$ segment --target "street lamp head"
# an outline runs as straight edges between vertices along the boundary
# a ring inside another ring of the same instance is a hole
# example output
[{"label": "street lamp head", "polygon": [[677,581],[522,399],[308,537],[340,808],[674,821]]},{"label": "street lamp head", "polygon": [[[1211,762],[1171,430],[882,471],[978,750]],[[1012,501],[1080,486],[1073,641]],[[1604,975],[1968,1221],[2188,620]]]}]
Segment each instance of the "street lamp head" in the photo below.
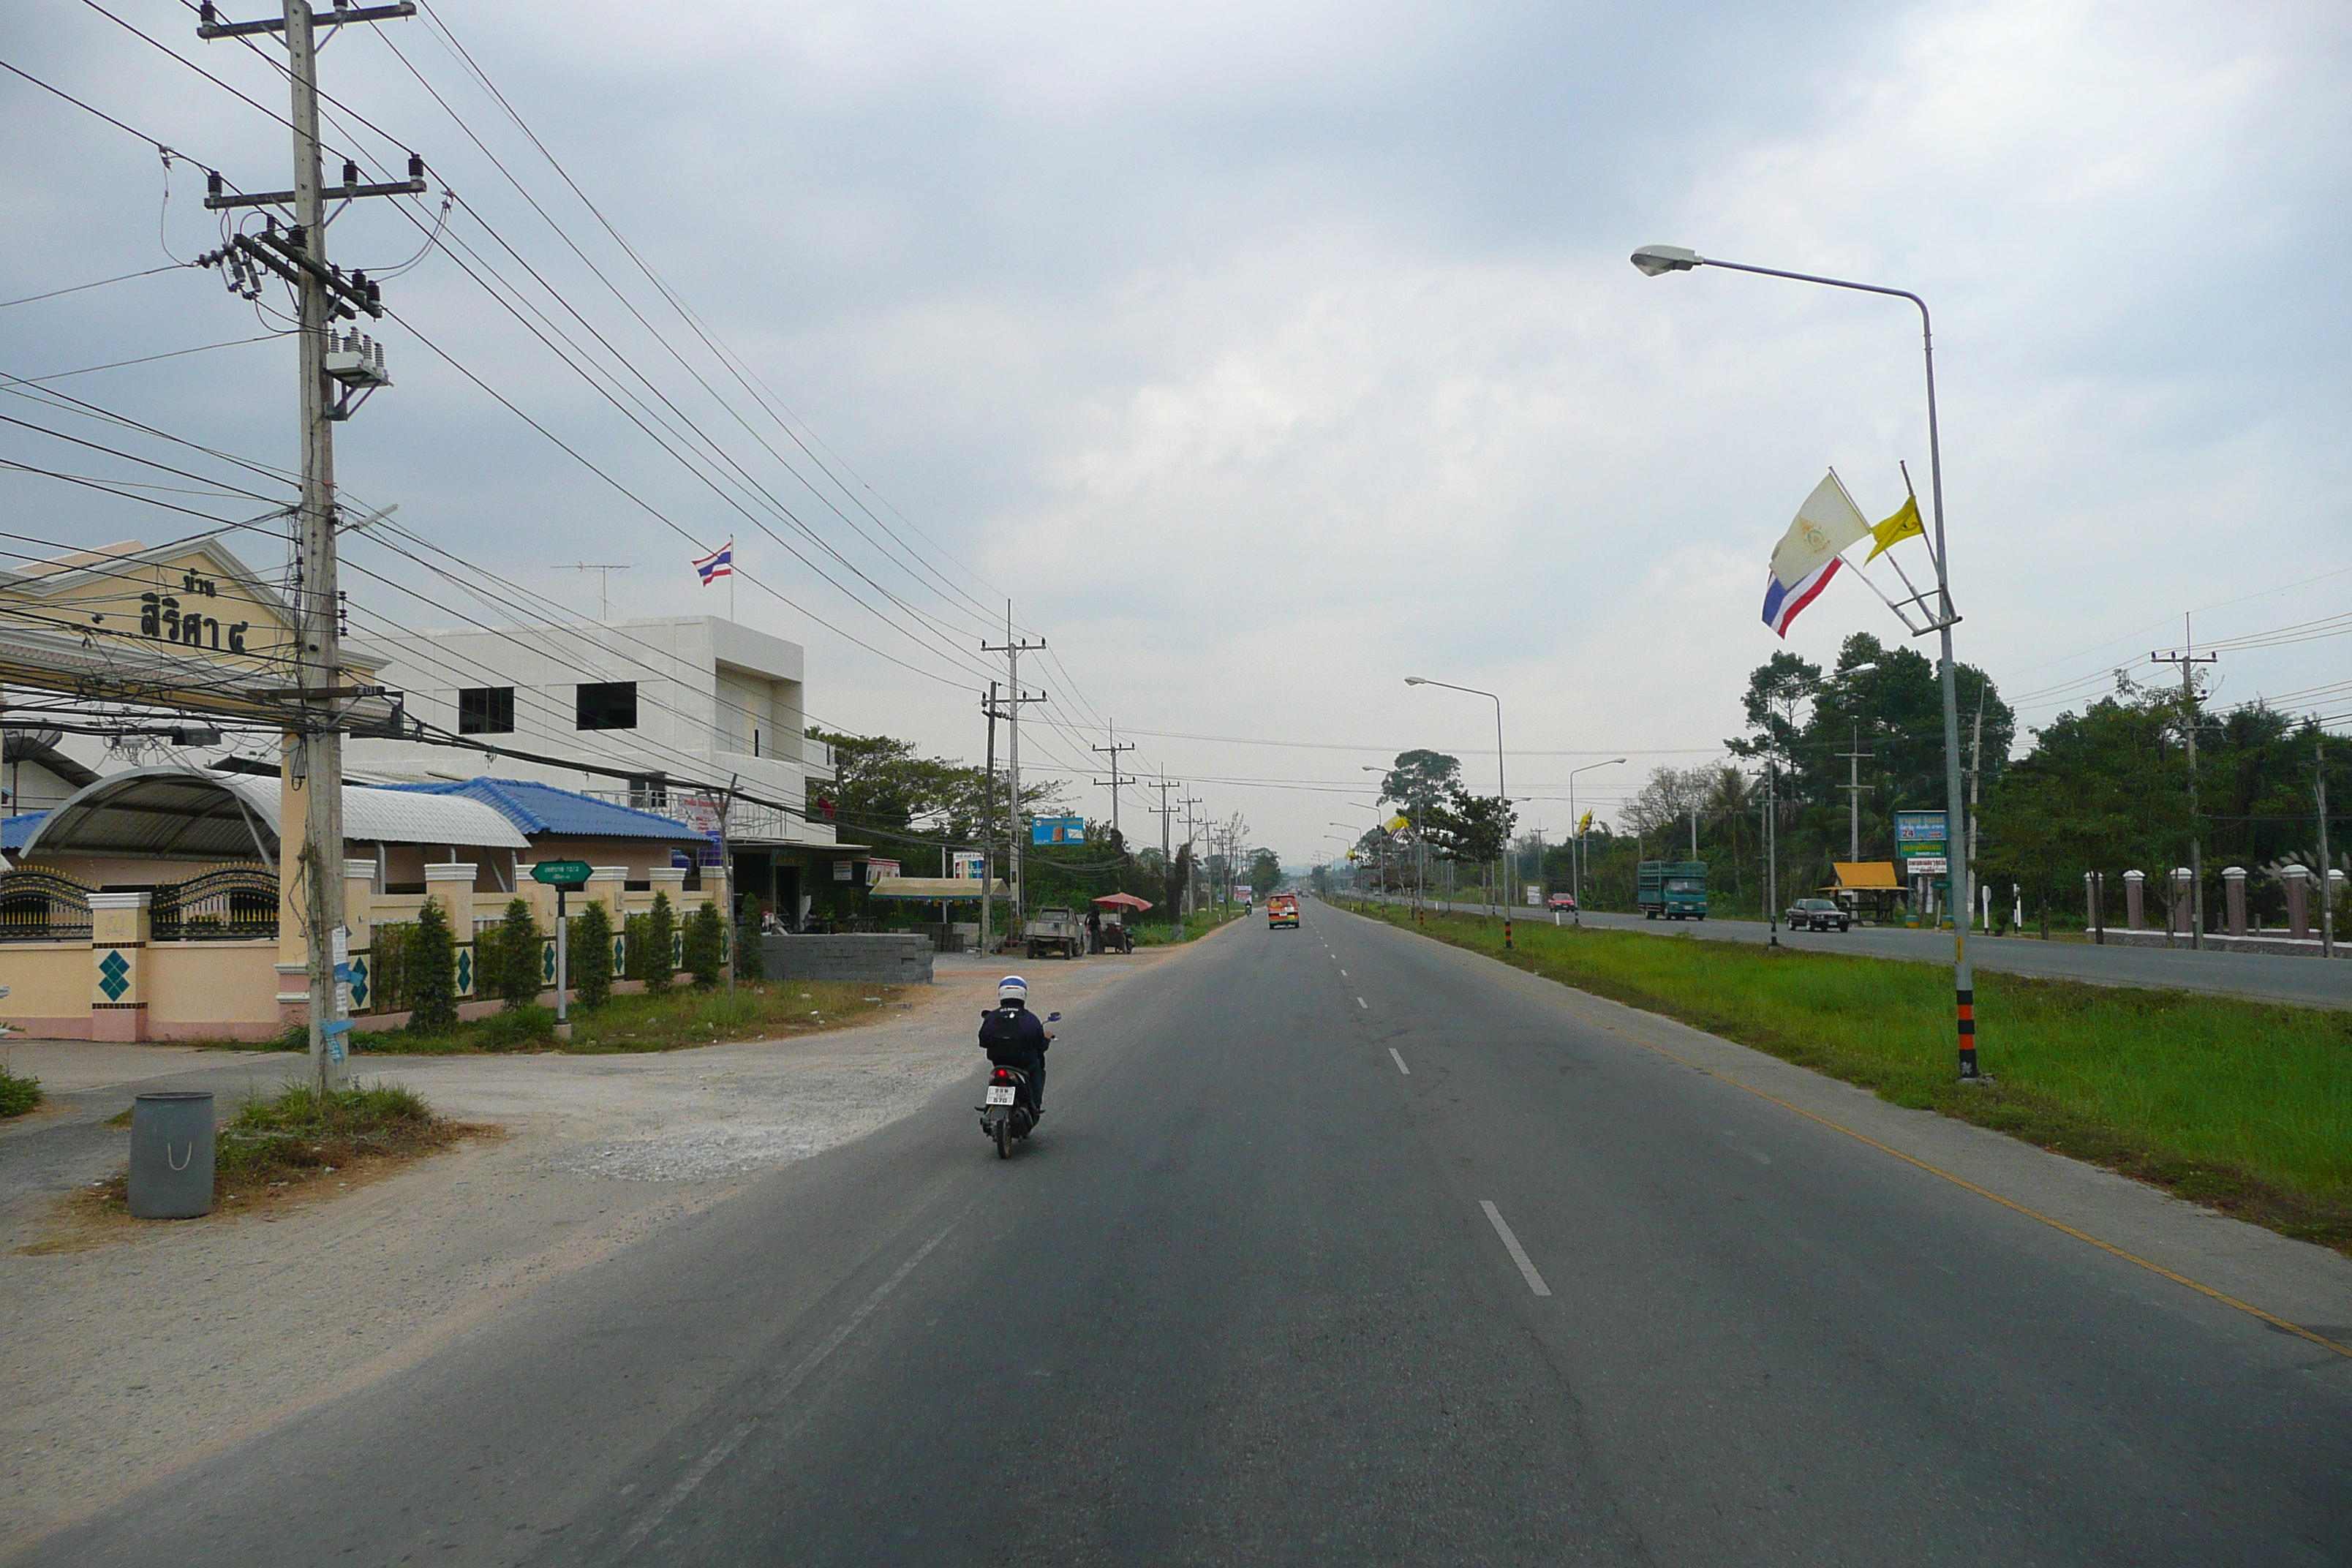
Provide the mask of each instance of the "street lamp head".
[{"label": "street lamp head", "polygon": [[1647,245],[1632,253],[1632,263],[1646,276],[1656,277],[1667,272],[1691,270],[1703,264],[1705,259],[1694,251],[1684,247],[1663,245]]},{"label": "street lamp head", "polygon": [[1416,686],[1428,683],[1425,678],[1415,676],[1404,677],[1404,683],[1410,686]]}]

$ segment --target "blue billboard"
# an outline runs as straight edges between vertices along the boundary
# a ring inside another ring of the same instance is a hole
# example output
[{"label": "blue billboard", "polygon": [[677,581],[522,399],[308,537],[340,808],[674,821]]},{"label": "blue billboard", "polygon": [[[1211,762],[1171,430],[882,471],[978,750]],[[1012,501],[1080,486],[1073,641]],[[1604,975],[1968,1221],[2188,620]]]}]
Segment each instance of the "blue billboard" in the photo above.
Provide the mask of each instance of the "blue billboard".
[{"label": "blue billboard", "polygon": [[1082,844],[1087,841],[1085,818],[1078,816],[1040,817],[1032,818],[1033,846],[1046,846],[1068,844]]}]

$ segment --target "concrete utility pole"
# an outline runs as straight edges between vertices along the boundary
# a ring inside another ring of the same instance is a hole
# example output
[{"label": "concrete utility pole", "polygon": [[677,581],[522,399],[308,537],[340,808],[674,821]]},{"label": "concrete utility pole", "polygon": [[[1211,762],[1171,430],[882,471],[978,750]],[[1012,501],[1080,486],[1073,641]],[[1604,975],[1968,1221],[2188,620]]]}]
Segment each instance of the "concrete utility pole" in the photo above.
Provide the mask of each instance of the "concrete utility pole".
[{"label": "concrete utility pole", "polygon": [[[1969,774],[1969,811],[1964,845],[1969,886],[1974,887],[1977,847],[1984,692],[1980,687],[1979,698],[1973,721]],[[1959,918],[1964,921],[1974,918],[1976,910],[1969,908],[1959,910]],[[1984,924],[1990,929],[1989,909],[1988,905]]]},{"label": "concrete utility pole", "polygon": [[1858,762],[1874,757],[1874,752],[1861,752],[1859,742],[1859,721],[1857,718],[1852,721],[1853,737],[1850,752],[1838,754],[1850,762],[1850,782],[1846,787],[1850,799],[1850,863],[1859,862],[1859,797],[1865,788],[1859,784]]},{"label": "concrete utility pole", "polygon": [[[1111,778],[1108,783],[1111,792],[1111,821],[1113,833],[1124,849],[1124,841],[1119,824],[1119,790],[1122,784],[1132,784],[1139,781],[1131,776],[1123,776],[1118,761],[1119,753],[1138,749],[1134,743],[1122,744],[1116,742],[1115,722],[1107,721],[1106,728],[1111,743],[1108,745],[1092,745],[1090,751],[1109,753]],[[1107,781],[1096,780],[1098,787]]]},{"label": "concrete utility pole", "polygon": [[[222,24],[208,0],[199,7],[199,37],[207,40],[282,31],[291,96],[293,190],[248,195],[227,194],[217,174],[209,178],[206,208],[291,207],[293,229],[237,236],[228,246],[292,283],[297,296],[301,478],[292,584],[298,638],[295,653],[299,710],[285,765],[289,783],[304,796],[302,847],[298,860],[307,971],[309,1045],[314,1080],[323,1092],[347,1084],[348,969],[339,949],[344,942],[341,707],[363,692],[341,686],[333,427],[389,379],[373,341],[333,331],[335,320],[382,315],[380,290],[359,271],[346,275],[328,265],[326,195],[319,136],[316,21],[335,26],[414,16],[414,2],[331,11],[315,19],[308,0],[285,0],[280,18]],[[362,185],[355,163],[345,162],[338,198],[423,192],[423,159],[412,153],[406,182]]]},{"label": "concrete utility pole", "polygon": [[2194,655],[2190,618],[2184,615],[2184,647],[2173,654],[2150,653],[2150,661],[2179,665],[2181,673],[2183,721],[2189,773],[2191,891],[2191,949],[2201,951],[2204,922],[2202,897],[2203,893],[2197,755],[2197,733],[2199,720],[2193,666],[2218,662],[2218,654]]},{"label": "concrete utility pole", "polygon": [[993,870],[992,813],[995,787],[995,728],[998,716],[998,683],[992,679],[983,705],[987,721],[986,756],[981,827],[982,862],[980,925],[981,951],[984,956],[992,951],[992,901],[990,889]]},{"label": "concrete utility pole", "polygon": [[2318,844],[2322,909],[2323,956],[2332,958],[2334,953],[2333,898],[2334,882],[2328,840],[2324,741],[2315,741],[2316,801],[2318,818]]},{"label": "concrete utility pole", "polygon": [[[1197,906],[1195,885],[1202,871],[1197,857],[1188,872],[1183,890],[1184,904],[1181,913],[1186,920]],[[1202,797],[1185,797],[1181,802],[1187,824],[1186,844],[1189,848],[1197,838],[1193,808],[1203,802]]]},{"label": "concrete utility pole", "polygon": [[1169,781],[1163,773],[1160,779],[1147,787],[1157,789],[1160,795],[1160,802],[1159,805],[1147,808],[1162,818],[1162,846],[1163,866],[1172,867],[1172,851],[1171,842],[1171,818],[1177,809],[1168,804],[1168,793],[1171,789],[1182,786],[1181,781]]},{"label": "concrete utility pole", "polygon": [[1033,642],[1019,638],[1014,635],[1012,603],[1008,600],[1006,645],[982,645],[982,652],[1003,652],[1008,657],[1008,696],[1003,700],[1009,706],[1008,763],[1010,806],[1008,820],[1009,868],[1012,882],[1012,926],[1018,929],[1025,918],[1025,887],[1023,877],[1022,808],[1019,753],[1019,711],[1024,703],[1046,700],[1045,694],[1023,695],[1018,674],[1020,654],[1045,647],[1044,638]]}]

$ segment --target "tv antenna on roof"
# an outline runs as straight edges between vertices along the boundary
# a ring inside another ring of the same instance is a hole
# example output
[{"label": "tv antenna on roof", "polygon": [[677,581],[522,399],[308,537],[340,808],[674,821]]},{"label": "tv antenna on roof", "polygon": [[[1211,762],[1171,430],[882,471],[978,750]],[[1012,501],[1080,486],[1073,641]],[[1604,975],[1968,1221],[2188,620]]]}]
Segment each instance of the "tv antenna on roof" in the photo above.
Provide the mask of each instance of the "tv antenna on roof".
[{"label": "tv antenna on roof", "polygon": [[575,563],[559,568],[586,572],[593,571],[600,573],[600,621],[609,621],[609,574],[613,571],[633,569],[633,565],[625,563]]}]

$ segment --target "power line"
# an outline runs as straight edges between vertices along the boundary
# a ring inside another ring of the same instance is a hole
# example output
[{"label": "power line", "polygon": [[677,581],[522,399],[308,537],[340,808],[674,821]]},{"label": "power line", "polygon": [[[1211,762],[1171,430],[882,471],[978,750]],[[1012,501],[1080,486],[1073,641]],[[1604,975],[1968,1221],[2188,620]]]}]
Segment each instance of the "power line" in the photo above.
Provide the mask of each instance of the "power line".
[{"label": "power line", "polygon": [[[192,267],[194,263],[177,261],[139,271],[14,300],[0,302],[0,310],[55,299],[114,284]],[[0,60],[0,66],[12,70],[16,68]]]}]

